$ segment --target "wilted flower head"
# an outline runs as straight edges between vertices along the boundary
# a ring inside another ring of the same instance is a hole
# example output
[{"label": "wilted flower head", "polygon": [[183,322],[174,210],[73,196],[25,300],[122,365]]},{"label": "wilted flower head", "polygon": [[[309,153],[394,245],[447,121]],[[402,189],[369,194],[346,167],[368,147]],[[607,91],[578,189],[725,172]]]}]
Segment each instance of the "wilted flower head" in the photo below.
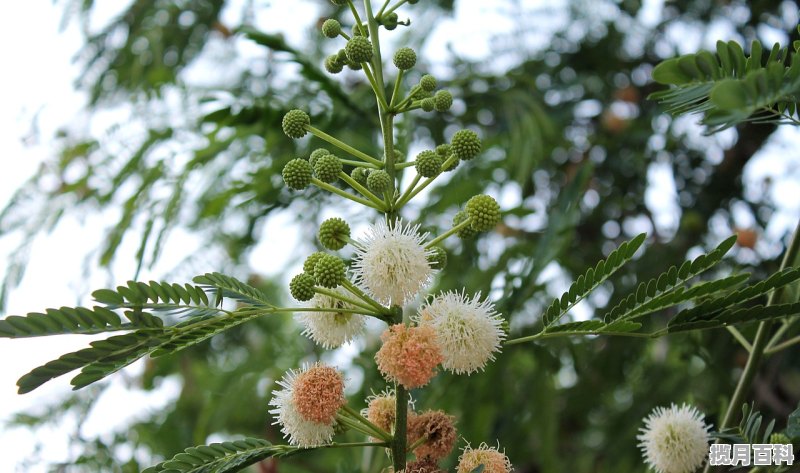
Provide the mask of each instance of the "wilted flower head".
[{"label": "wilted flower head", "polygon": [[425,442],[417,447],[414,451],[417,458],[422,459],[427,457],[438,460],[447,456],[452,450],[457,439],[457,432],[454,425],[454,417],[447,414],[441,410],[431,411],[429,410],[416,415],[410,420],[409,427],[409,443],[413,443],[424,437],[427,438]]},{"label": "wilted flower head", "polygon": [[654,470],[659,473],[691,473],[701,466],[706,458],[708,451],[709,436],[708,431],[711,427],[704,423],[704,415],[698,411],[695,407],[685,404],[679,407],[673,403],[669,408],[657,407],[652,412],[644,421],[646,426],[640,429],[641,434],[637,436],[646,463]]},{"label": "wilted flower head", "polygon": [[274,424],[281,424],[281,430],[289,439],[290,444],[302,447],[312,447],[322,445],[330,442],[334,433],[335,414],[345,404],[344,391],[344,382],[341,374],[333,368],[318,363],[298,371],[289,370],[278,383],[283,389],[273,391],[273,398],[269,403],[276,408],[268,411],[276,417]]},{"label": "wilted flower head", "polygon": [[439,468],[436,461],[431,458],[427,457],[420,460],[413,462],[408,463],[402,473],[444,473],[444,471]]},{"label": "wilted flower head", "polygon": [[499,352],[501,343],[505,336],[502,326],[502,318],[495,312],[493,304],[489,300],[480,301],[480,292],[470,299],[462,292],[446,292],[438,296],[421,308],[417,320],[420,326],[430,326],[434,328],[444,359],[442,367],[456,374],[468,374],[483,369],[488,361],[494,360],[493,352]]},{"label": "wilted flower head", "polygon": [[375,356],[379,369],[386,379],[390,381],[395,381],[410,389],[422,386],[428,383],[435,373],[434,369],[443,359],[436,339],[436,335],[433,329],[427,326],[419,327],[408,327],[403,324],[398,324],[389,327],[381,336],[383,344]]},{"label": "wilted flower head", "polygon": [[481,464],[484,465],[483,473],[508,473],[512,471],[512,466],[506,455],[494,447],[490,447],[483,442],[477,449],[472,449],[468,444],[464,449],[462,454],[459,458],[457,473],[470,473]]},{"label": "wilted flower head", "polygon": [[362,415],[366,416],[369,421],[387,432],[392,433],[396,417],[396,397],[393,390],[388,390],[377,395],[373,395],[367,398],[368,405]]},{"label": "wilted flower head", "polygon": [[[305,327],[303,334],[307,336],[326,349],[337,348],[359,336],[364,330],[364,315],[346,312],[301,312],[295,315],[295,319]],[[355,307],[336,298],[322,294],[316,293],[311,301],[311,306],[315,308],[334,309],[354,309]],[[349,294],[341,285],[332,291],[345,295]]]},{"label": "wilted flower head", "polygon": [[433,272],[427,257],[433,255],[433,251],[424,249],[423,244],[427,236],[418,234],[419,226],[404,225],[398,220],[388,225],[382,221],[372,226],[365,237],[357,241],[353,270],[358,284],[362,286],[378,301],[385,304],[401,304],[414,297],[429,281]]}]

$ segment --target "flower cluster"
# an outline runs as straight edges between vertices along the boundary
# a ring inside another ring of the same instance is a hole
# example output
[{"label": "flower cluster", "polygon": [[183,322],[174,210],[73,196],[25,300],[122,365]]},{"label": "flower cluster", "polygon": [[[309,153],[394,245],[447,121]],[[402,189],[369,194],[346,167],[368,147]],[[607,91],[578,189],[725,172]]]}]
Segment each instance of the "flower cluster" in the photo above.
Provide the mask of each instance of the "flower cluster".
[{"label": "flower cluster", "polygon": [[673,403],[669,408],[658,407],[644,420],[645,424],[637,438],[646,463],[657,473],[691,473],[698,469],[704,462],[708,453],[709,433],[710,426],[704,424],[704,415],[698,411],[695,407],[685,404],[679,407]]}]

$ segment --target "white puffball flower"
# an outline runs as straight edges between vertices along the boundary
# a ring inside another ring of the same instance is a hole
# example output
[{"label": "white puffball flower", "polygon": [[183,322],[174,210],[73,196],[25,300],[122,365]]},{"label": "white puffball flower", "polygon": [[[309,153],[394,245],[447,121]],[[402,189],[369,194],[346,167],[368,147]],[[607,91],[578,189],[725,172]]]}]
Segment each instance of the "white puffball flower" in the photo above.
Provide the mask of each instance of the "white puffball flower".
[{"label": "white puffball flower", "polygon": [[291,370],[287,371],[282,379],[277,382],[283,389],[272,391],[273,396],[269,404],[275,407],[268,412],[277,418],[273,424],[281,424],[281,432],[288,437],[290,444],[305,448],[310,448],[328,444],[332,441],[334,433],[334,427],[324,423],[320,423],[305,419],[298,411],[293,399],[294,384],[297,378],[306,369],[299,371]]},{"label": "white puffball flower", "polygon": [[483,369],[489,360],[494,361],[494,353],[499,352],[506,335],[502,327],[503,320],[496,312],[492,303],[488,300],[480,301],[480,292],[470,299],[462,292],[447,292],[439,295],[422,307],[415,319],[419,325],[428,325],[434,328],[444,360],[441,364],[443,368],[456,374],[469,374]]},{"label": "white puffball flower", "polygon": [[356,241],[353,270],[357,284],[362,287],[380,303],[402,305],[414,297],[429,282],[434,271],[431,267],[428,258],[434,252],[423,247],[428,234],[418,234],[419,225],[404,224],[398,219],[392,224],[388,225],[382,221],[370,227],[365,237]]},{"label": "white puffball flower", "polygon": [[[363,315],[347,312],[300,312],[295,315],[295,320],[303,325],[304,329],[302,333],[318,344],[327,349],[337,348],[353,340],[364,332],[365,321]],[[357,308],[351,304],[327,295],[318,293],[311,299],[311,307],[326,309],[351,310]],[[341,286],[332,291],[348,297],[350,293]]]},{"label": "white puffball flower", "polygon": [[655,408],[649,416],[644,419],[645,427],[640,429],[641,434],[636,436],[640,442],[638,446],[642,449],[645,462],[658,473],[691,473],[703,465],[708,453],[709,435],[708,430],[712,427],[704,423],[704,415],[698,411],[695,407],[685,404],[679,407],[673,403],[670,408],[660,407]]}]

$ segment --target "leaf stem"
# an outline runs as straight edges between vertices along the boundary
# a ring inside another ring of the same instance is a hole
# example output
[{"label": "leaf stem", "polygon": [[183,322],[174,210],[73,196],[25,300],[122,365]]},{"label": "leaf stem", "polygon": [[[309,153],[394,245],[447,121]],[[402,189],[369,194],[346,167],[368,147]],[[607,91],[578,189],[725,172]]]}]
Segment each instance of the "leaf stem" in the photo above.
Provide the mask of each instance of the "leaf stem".
[{"label": "leaf stem", "polygon": [[370,201],[351,194],[343,190],[329,184],[323,182],[316,178],[312,178],[311,182],[321,188],[357,203],[361,204],[368,207],[377,209],[382,211],[382,207],[386,204],[382,203],[380,207]]},{"label": "leaf stem", "polygon": [[319,287],[314,287],[315,292],[332,298],[337,299],[352,305],[362,308],[363,310],[374,311],[375,308],[363,302],[358,301],[350,298],[339,293],[325,288]]},{"label": "leaf stem", "polygon": [[749,352],[751,352],[753,348],[749,342],[741,333],[736,327],[727,324],[726,328],[731,334],[742,346],[744,348]]},{"label": "leaf stem", "polygon": [[769,348],[765,349],[765,355],[771,355],[790,347],[800,343],[800,335],[795,337],[794,337],[783,342],[775,345]]},{"label": "leaf stem", "polygon": [[355,410],[348,405],[345,405],[341,408],[355,420],[359,422],[374,432],[376,437],[382,438],[383,440],[390,441],[392,440],[392,435],[374,424],[366,418],[362,416],[359,412]]},{"label": "leaf stem", "polygon": [[371,192],[356,181],[351,177],[344,172],[340,172],[339,177],[348,184],[355,190],[371,201],[379,208],[383,208],[385,205],[385,203],[379,199]]},{"label": "leaf stem", "polygon": [[430,249],[435,245],[440,242],[464,228],[471,223],[471,220],[468,216],[468,218],[432,240],[425,245],[425,249]]},{"label": "leaf stem", "polygon": [[357,287],[349,281],[345,280],[342,285],[350,292],[358,297],[371,306],[379,311],[383,314],[390,315],[390,313],[388,309],[372,299]]},{"label": "leaf stem", "polygon": [[359,158],[380,168],[383,164],[382,162],[362,152],[324,132],[310,125],[306,125],[305,129],[317,137],[349,153],[354,156]]}]

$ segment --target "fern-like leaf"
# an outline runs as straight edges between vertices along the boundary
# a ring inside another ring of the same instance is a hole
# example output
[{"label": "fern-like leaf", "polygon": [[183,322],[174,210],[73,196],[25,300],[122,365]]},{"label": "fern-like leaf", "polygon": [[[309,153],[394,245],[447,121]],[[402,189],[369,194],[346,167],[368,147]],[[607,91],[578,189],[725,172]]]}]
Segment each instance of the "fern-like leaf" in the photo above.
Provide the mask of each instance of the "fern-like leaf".
[{"label": "fern-like leaf", "polygon": [[149,283],[129,281],[126,286],[118,286],[116,290],[108,289],[97,290],[92,294],[96,301],[105,305],[110,308],[142,308],[177,315],[196,317],[218,314],[220,310],[209,304],[209,299],[203,288],[187,284],[183,285],[172,283],[150,281]]},{"label": "fern-like leaf", "polygon": [[44,313],[30,313],[25,316],[8,316],[0,320],[0,337],[7,338],[20,338],[61,334],[94,334],[108,331],[132,329],[137,327],[132,324],[123,324],[118,314],[108,309],[101,307],[95,307],[91,309],[80,307],[62,307],[58,309],[46,309]]},{"label": "fern-like leaf", "polygon": [[156,357],[177,352],[201,342],[219,333],[269,313],[262,310],[254,310],[254,308],[244,308],[221,316],[204,318],[200,320],[194,319],[175,325],[172,336],[154,351],[151,356]]},{"label": "fern-like leaf", "polygon": [[222,297],[226,297],[255,306],[275,307],[268,301],[268,296],[260,290],[235,278],[214,272],[195,277],[193,281],[198,284],[207,289],[220,291]]},{"label": "fern-like leaf", "polygon": [[571,284],[569,290],[554,300],[543,315],[543,323],[548,329],[556,324],[559,319],[631,259],[647,237],[643,232],[630,240],[622,243],[618,248],[611,252],[607,258],[598,262],[595,266],[588,269]]},{"label": "fern-like leaf", "polygon": [[176,455],[171,459],[145,469],[142,473],[231,473],[239,471],[248,466],[270,457],[286,456],[301,451],[310,451],[310,449],[300,450],[295,447],[280,445],[273,445],[265,440],[250,438],[246,438],[242,440],[217,443],[189,448]]}]

